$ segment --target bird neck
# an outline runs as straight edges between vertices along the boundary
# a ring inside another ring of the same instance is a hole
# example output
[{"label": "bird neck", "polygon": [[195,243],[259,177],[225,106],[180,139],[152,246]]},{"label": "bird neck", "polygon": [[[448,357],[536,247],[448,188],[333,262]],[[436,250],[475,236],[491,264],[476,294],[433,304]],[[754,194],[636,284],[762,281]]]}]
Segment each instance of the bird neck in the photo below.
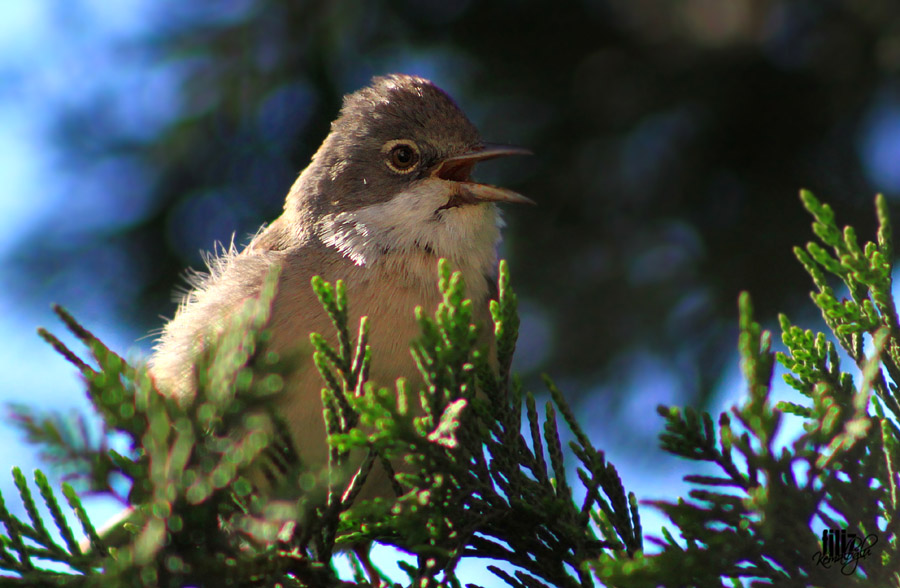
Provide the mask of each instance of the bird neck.
[{"label": "bird neck", "polygon": [[416,214],[416,209],[405,205],[402,199],[395,199],[356,210],[323,215],[318,224],[317,237],[327,246],[335,249],[358,266],[383,268],[410,276],[421,274],[422,279],[429,283],[434,283],[436,261],[440,258],[447,258],[453,267],[462,271],[467,283],[472,286],[495,273],[502,220],[495,205],[489,204],[462,206],[426,216]]}]

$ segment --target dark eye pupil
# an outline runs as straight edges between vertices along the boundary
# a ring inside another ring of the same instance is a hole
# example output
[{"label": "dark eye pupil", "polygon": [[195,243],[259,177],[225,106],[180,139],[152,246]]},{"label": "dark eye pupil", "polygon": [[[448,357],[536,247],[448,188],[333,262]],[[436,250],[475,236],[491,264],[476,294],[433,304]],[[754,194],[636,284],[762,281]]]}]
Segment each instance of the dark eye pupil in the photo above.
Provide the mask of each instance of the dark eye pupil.
[{"label": "dark eye pupil", "polygon": [[416,155],[412,148],[406,145],[401,145],[394,148],[391,153],[392,163],[399,168],[407,168],[414,164],[416,160]]}]

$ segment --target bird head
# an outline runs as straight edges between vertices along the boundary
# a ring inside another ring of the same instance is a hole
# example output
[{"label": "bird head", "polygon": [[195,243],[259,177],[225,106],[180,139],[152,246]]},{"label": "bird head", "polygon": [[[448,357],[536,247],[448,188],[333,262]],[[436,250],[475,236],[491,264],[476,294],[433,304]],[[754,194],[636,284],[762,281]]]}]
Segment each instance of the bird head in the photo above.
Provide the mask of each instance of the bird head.
[{"label": "bird head", "polygon": [[375,78],[371,85],[345,97],[340,115],[332,124],[331,132],[295,185],[287,204],[323,242],[339,250],[362,266],[385,254],[422,251],[441,257],[458,258],[471,255],[471,249],[493,249],[499,238],[499,218],[495,202],[534,203],[529,199],[511,190],[474,181],[471,174],[477,162],[530,152],[520,148],[483,143],[477,129],[446,93],[426,79],[401,74]]}]

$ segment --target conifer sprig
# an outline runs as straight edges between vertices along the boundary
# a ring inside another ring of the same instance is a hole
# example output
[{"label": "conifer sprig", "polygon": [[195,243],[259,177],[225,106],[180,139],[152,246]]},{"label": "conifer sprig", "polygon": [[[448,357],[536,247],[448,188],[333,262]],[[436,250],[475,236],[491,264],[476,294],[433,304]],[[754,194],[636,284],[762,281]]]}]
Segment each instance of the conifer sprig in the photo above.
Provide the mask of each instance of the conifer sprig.
[{"label": "conifer sprig", "polygon": [[[834,337],[861,370],[859,381],[843,370],[837,348],[827,335],[793,326],[784,315],[779,318],[786,352],[773,352],[770,335],[754,321],[749,295],[741,295],[739,349],[747,393],[743,402],[719,416],[717,428],[709,414],[660,406],[667,427],[661,438],[664,450],[687,459],[712,462],[722,475],[689,475],[684,478],[695,485],[687,500],[652,502],[677,525],[681,543],[665,528],[662,538],[651,538],[662,550],[657,556],[639,556],[631,563],[603,554],[594,565],[595,574],[609,586],[735,586],[754,578],[776,585],[806,586],[859,585],[900,586],[897,570],[897,462],[899,406],[897,400],[897,315],[891,291],[892,258],[891,231],[884,197],[875,198],[879,225],[877,241],[861,247],[853,228],[838,229],[832,209],[804,190],[800,199],[814,218],[813,231],[823,245],[812,243],[794,252],[817,288],[812,295]],[[823,562],[822,529],[843,529],[869,543],[856,542],[858,558]],[[789,371],[783,378],[806,402],[771,402],[773,367],[776,359]],[[789,414],[804,419],[804,432],[780,449],[774,444]],[[849,297],[840,300],[828,274],[840,279]],[[879,553],[864,552],[876,540]]]},{"label": "conifer sprig", "polygon": [[[520,568],[516,574],[498,573],[510,585],[590,586],[594,584],[583,565],[605,549],[621,549],[624,557],[640,551],[642,541],[635,496],[626,494],[614,467],[591,445],[557,387],[545,377],[551,396],[542,423],[532,393],[524,394],[508,372],[518,330],[516,303],[505,262],[500,265],[498,299],[491,303],[496,359],[478,347],[479,337],[470,302],[465,299],[462,273],[451,271],[448,262],[440,262],[439,287],[443,299],[433,317],[417,309],[422,335],[412,348],[423,382],[417,402],[410,403],[406,382],[393,393],[370,386],[352,404],[368,434],[359,430],[332,437],[332,442],[342,450],[365,447],[405,461],[405,467],[394,476],[404,490],[388,518],[374,505],[345,512],[338,541],[356,541],[367,537],[403,547],[434,563],[417,569],[410,579],[424,585],[438,585],[438,577],[451,578],[457,562],[464,557],[502,558]],[[585,485],[583,501],[574,503],[556,417],[558,410],[576,437],[570,449],[583,465],[576,470],[578,481]],[[521,432],[523,395],[530,443]]]},{"label": "conifer sprig", "polygon": [[[774,352],[771,335],[755,321],[749,294],[739,298],[739,349],[746,399],[717,417],[689,408],[659,407],[666,426],[660,440],[665,451],[718,469],[685,477],[694,487],[684,499],[650,502],[671,518],[675,531],[663,528],[656,555],[645,555],[636,496],[626,492],[616,468],[594,447],[558,388],[545,376],[550,398],[543,411],[510,370],[518,333],[518,314],[506,264],[500,265],[497,300],[490,303],[490,324],[481,326],[460,274],[442,260],[437,278],[441,301],[434,313],[416,310],[422,335],[411,346],[420,377],[385,389],[367,381],[371,355],[366,318],[351,332],[344,284],[312,283],[335,332],[311,336],[314,364],[322,374],[324,417],[332,449],[329,467],[322,473],[298,464],[286,427],[271,406],[294,359],[268,352],[266,326],[278,278],[275,272],[219,335],[207,342],[194,367],[196,394],[179,402],[157,392],[145,366],[128,364],[60,308],[56,312],[91,354],[86,362],[45,330],[40,335],[77,367],[106,429],[124,434],[133,444],[131,451],[117,454],[80,421],[18,409],[21,428],[54,459],[77,461],[65,474],[89,478],[89,490],[111,491],[110,475],[122,476],[132,484],[128,499],[134,510],[120,526],[127,539],[114,547],[109,531],[97,531],[71,485],[62,484],[68,508],[61,505],[46,476],[36,471],[33,485],[16,469],[13,475],[25,520],[13,515],[0,495],[0,571],[11,586],[181,585],[202,582],[226,586],[346,586],[366,583],[360,565],[353,584],[340,582],[330,565],[336,549],[378,540],[417,554],[418,565],[404,565],[408,587],[457,587],[456,565],[465,557],[504,559],[513,569],[489,568],[509,586],[738,586],[749,580],[804,586],[855,585],[898,586],[900,431],[898,320],[892,293],[892,234],[884,198],[875,199],[879,225],[876,241],[862,245],[852,228],[838,229],[831,209],[803,191],[819,242],[795,251],[817,289],[811,294],[833,336],[805,330],[780,317],[784,351]],[[856,561],[848,573],[814,563],[823,527],[877,538],[876,553]],[[283,472],[281,483],[304,488],[298,504],[273,511],[247,477],[257,468]],[[391,479],[397,497],[362,500],[366,480],[379,462]],[[773,402],[772,381],[776,360],[788,370],[784,380],[801,395],[800,402]],[[783,428],[787,418],[803,419],[804,432],[785,443]],[[838,345],[848,353],[859,373],[845,372]],[[560,424],[571,430],[571,442],[562,443]],[[88,538],[79,545],[75,527]]]}]

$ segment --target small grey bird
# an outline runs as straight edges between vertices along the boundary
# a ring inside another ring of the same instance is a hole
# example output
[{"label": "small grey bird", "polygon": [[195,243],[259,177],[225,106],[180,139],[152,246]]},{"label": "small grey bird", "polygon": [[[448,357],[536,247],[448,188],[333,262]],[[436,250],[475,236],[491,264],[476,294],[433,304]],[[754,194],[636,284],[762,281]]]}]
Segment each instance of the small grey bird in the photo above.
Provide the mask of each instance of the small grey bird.
[{"label": "small grey bird", "polygon": [[[249,298],[258,295],[268,270],[276,263],[282,268],[269,322],[269,349],[286,354],[308,342],[310,331],[329,335],[334,329],[309,284],[314,275],[331,282],[342,279],[347,287],[351,326],[368,315],[372,353],[370,380],[389,387],[400,376],[414,381],[419,377],[408,345],[419,334],[413,308],[434,309],[441,298],[437,288],[437,260],[443,257],[463,273],[469,296],[480,320],[487,322],[490,285],[496,278],[497,254],[501,224],[496,202],[531,203],[529,199],[509,190],[472,181],[470,175],[476,162],[528,151],[483,143],[477,130],[448,95],[425,78],[391,74],[344,98],[343,108],[330,133],[288,193],[283,214],[253,239],[242,252],[229,251],[210,263],[210,273],[197,282],[161,335],[149,365],[160,390],[181,399],[195,394],[191,365],[209,339],[222,331],[228,317]],[[328,453],[320,392],[323,383],[310,358],[287,377],[277,405],[290,429],[295,452],[306,465],[325,465]],[[390,487],[371,478],[362,495],[387,495]]]}]

